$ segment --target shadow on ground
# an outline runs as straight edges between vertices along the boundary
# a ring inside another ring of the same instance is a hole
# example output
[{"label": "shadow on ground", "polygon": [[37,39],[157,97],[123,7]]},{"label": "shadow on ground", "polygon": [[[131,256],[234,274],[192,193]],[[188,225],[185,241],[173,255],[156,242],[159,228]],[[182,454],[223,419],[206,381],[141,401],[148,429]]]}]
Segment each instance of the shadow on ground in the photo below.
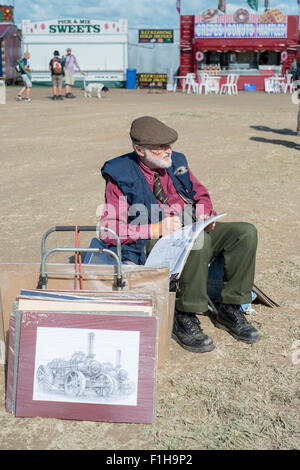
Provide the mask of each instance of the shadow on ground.
[{"label": "shadow on ground", "polygon": [[249,140],[257,142],[267,143],[268,144],[281,145],[291,149],[300,150],[300,142],[299,144],[294,142],[283,140],[272,139],[268,139],[260,137],[251,137]]},{"label": "shadow on ground", "polygon": [[249,127],[252,129],[254,129],[259,131],[277,133],[277,134],[286,135],[292,135],[296,136],[297,134],[297,132],[287,128],[281,129],[276,129],[266,126],[253,126],[255,125]]}]

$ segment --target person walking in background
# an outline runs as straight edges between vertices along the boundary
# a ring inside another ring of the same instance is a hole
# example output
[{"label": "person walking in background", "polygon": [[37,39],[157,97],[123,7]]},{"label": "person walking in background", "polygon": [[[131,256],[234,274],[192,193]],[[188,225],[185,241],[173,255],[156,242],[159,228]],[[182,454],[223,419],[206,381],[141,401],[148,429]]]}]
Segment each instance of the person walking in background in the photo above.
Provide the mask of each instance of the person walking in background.
[{"label": "person walking in background", "polygon": [[63,100],[62,93],[62,82],[63,78],[64,70],[63,60],[59,57],[59,51],[55,50],[53,54],[54,56],[50,61],[49,65],[49,69],[51,72],[53,91],[52,101],[53,100]]},{"label": "person walking in background", "polygon": [[74,98],[74,96],[72,93],[72,88],[74,84],[75,79],[74,81],[75,66],[76,67],[82,75],[83,73],[78,64],[76,58],[71,52],[71,48],[66,49],[67,54],[64,58],[65,72],[66,97],[67,98]]},{"label": "person walking in background", "polygon": [[24,85],[17,95],[17,99],[21,101],[23,99],[22,96],[25,91],[25,101],[31,101],[30,95],[30,91],[32,87],[32,79],[31,72],[34,71],[30,68],[29,63],[30,53],[26,51],[23,58],[18,60],[17,62],[21,75],[22,80]]}]

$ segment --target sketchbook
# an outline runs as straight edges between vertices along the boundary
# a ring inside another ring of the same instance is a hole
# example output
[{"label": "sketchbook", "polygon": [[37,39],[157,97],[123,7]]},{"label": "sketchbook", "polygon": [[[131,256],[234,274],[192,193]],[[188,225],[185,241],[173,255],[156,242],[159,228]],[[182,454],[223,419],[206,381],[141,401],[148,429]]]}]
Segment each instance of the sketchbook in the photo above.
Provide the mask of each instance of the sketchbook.
[{"label": "sketchbook", "polygon": [[155,245],[151,251],[144,266],[155,267],[169,266],[170,270],[170,276],[173,280],[179,278],[183,269],[187,258],[195,242],[199,243],[199,248],[201,248],[201,237],[198,237],[206,227],[213,222],[226,215],[226,213],[221,213],[208,219],[199,221],[195,223],[185,226],[178,230],[168,235],[161,238]]}]

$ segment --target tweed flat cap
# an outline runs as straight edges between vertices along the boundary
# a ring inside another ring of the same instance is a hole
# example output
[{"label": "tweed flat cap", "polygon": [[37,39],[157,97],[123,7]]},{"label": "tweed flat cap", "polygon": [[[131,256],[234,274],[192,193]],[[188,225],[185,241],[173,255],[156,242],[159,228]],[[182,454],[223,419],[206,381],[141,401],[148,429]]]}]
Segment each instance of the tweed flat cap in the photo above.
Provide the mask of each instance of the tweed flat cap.
[{"label": "tweed flat cap", "polygon": [[176,141],[178,137],[178,133],[173,129],[169,127],[162,122],[155,118],[150,116],[144,116],[134,120],[131,125],[130,136],[134,144],[143,145],[165,145],[170,144]]}]

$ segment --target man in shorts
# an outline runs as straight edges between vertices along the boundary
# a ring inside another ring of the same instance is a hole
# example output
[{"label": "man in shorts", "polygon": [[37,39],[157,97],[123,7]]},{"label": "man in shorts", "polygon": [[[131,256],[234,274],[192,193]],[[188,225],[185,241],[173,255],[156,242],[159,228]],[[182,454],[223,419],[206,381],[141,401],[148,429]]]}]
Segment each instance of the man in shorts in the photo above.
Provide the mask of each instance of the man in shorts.
[{"label": "man in shorts", "polygon": [[50,61],[49,65],[49,69],[51,72],[53,91],[52,101],[53,100],[63,100],[62,93],[62,83],[64,71],[63,61],[59,56],[59,51],[55,50],[53,56],[53,57]]},{"label": "man in shorts", "polygon": [[21,71],[21,78],[23,82],[24,85],[17,95],[17,99],[21,101],[23,93],[25,92],[25,101],[31,101],[30,95],[30,91],[32,87],[31,75],[32,69],[30,69],[29,62],[30,54],[29,52],[25,52],[24,57],[18,61]]},{"label": "man in shorts", "polygon": [[67,48],[69,49],[66,49],[67,54],[64,58],[65,72],[66,97],[67,98],[74,98],[74,96],[72,93],[72,88],[74,84],[75,79],[74,81],[75,66],[76,67],[82,75],[83,73],[78,64],[76,58],[71,52],[71,48]]}]

